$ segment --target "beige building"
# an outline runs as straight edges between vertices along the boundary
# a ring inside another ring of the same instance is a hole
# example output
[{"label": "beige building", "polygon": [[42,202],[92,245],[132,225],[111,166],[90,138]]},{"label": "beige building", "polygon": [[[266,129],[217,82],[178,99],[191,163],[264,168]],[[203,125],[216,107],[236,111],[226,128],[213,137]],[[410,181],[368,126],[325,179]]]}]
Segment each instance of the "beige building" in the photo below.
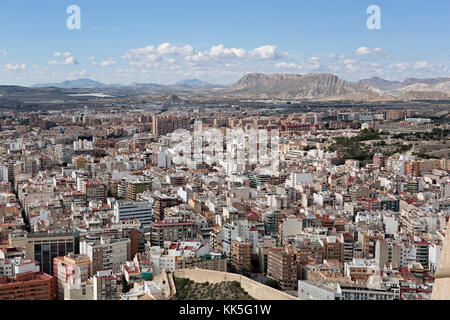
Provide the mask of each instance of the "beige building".
[{"label": "beige building", "polygon": [[231,263],[233,267],[237,270],[249,270],[251,265],[251,244],[234,240],[232,240],[231,243],[231,254],[230,252],[231,258]]},{"label": "beige building", "polygon": [[90,275],[90,258],[86,255],[76,255],[71,253],[71,254],[62,257],[58,257],[54,259],[54,273],[57,283],[56,287],[57,297],[58,300],[64,300],[65,288],[65,284],[71,283],[75,285],[79,283],[80,285],[84,283],[84,286]]},{"label": "beige building", "polygon": [[394,262],[398,265],[402,264],[401,263],[401,245],[393,243],[388,242],[384,240],[377,240],[375,248],[375,259],[378,261],[378,265],[381,270],[383,270],[385,264],[389,262]]},{"label": "beige building", "polygon": [[95,274],[99,271],[108,270],[119,271],[121,270],[121,266],[131,259],[131,241],[128,239],[116,239],[102,238],[101,240],[85,241],[80,242],[80,253],[88,256],[91,263],[91,267],[90,274]]}]

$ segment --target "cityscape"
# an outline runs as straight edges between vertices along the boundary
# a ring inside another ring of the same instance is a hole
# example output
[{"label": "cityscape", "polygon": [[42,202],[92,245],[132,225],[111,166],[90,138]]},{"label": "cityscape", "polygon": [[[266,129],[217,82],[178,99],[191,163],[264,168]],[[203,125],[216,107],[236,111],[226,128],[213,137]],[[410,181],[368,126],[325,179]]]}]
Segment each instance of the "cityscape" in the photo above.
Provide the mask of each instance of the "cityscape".
[{"label": "cityscape", "polygon": [[[277,38],[268,31],[267,41],[255,46],[246,27],[239,45],[197,44],[204,36],[206,43],[212,33],[222,34],[220,13],[214,30],[197,32],[189,44],[161,31],[165,41],[147,41],[140,30],[113,48],[105,40],[128,31],[127,27],[136,23],[133,19],[106,25],[96,4],[43,1],[45,22],[42,26],[49,36],[34,53],[18,52],[27,48],[13,37],[22,37],[18,25],[7,40],[0,42],[0,300],[157,301],[177,301],[178,315],[212,318],[217,309],[202,306],[201,301],[228,301],[223,314],[271,315],[271,303],[254,304],[255,300],[267,301],[288,300],[298,305],[310,300],[354,301],[450,300],[450,224],[450,49],[437,46],[440,30],[448,36],[449,22],[428,39],[414,39],[428,44],[433,54],[408,49],[409,32],[398,46],[387,35],[397,6],[381,0],[377,5],[363,1],[352,9],[345,5],[349,17],[360,16],[354,38],[367,37],[365,44],[348,44],[348,52],[297,56],[318,48],[316,42],[302,51],[290,45],[271,45]],[[0,4],[0,23],[12,23],[22,6],[6,0]],[[121,10],[113,3],[110,15],[131,14],[142,17],[137,3]],[[213,5],[204,11],[222,9],[225,16],[236,2]],[[263,16],[270,15],[270,1],[263,2],[255,11]],[[285,7],[304,6],[316,13],[315,5],[286,1]],[[426,7],[412,2],[411,16]],[[35,31],[23,37],[33,47]],[[185,10],[190,12],[205,3],[200,1]],[[436,1],[442,10],[450,9],[448,3]],[[153,10],[169,10],[162,4],[154,4]],[[341,23],[344,29],[352,27],[351,19]],[[231,301],[247,301],[237,308]],[[321,53],[333,49],[331,45],[323,46]],[[242,3],[242,15],[251,9]],[[446,17],[436,11],[437,22]],[[91,46],[99,40],[97,52]],[[58,23],[61,29],[49,32]],[[271,14],[285,12],[278,8]]]}]

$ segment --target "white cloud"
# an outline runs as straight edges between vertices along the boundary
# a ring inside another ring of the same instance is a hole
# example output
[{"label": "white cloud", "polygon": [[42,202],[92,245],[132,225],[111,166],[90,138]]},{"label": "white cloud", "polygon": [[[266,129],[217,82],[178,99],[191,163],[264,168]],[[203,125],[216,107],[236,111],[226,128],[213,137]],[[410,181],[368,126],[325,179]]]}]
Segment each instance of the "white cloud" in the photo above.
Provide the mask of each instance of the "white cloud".
[{"label": "white cloud", "polygon": [[27,67],[28,66],[24,63],[16,64],[11,64],[9,63],[2,66],[2,70],[5,72],[12,71],[19,72],[23,72],[28,70]]},{"label": "white cloud", "polygon": [[407,62],[396,62],[398,63],[394,63],[387,66],[387,68],[392,69],[400,70],[401,71],[407,70],[410,66],[411,65]]},{"label": "white cloud", "polygon": [[277,51],[277,46],[271,45],[266,45],[253,49],[255,50],[250,51],[249,54],[251,57],[255,57],[260,59],[267,60],[277,59],[280,58],[280,54]]},{"label": "white cloud", "polygon": [[8,54],[9,53],[5,50],[3,49],[0,50],[0,55],[3,56],[7,56]]},{"label": "white cloud", "polygon": [[296,63],[280,62],[276,64],[275,65],[276,68],[280,69],[291,70],[299,72],[310,72],[315,71],[321,68],[321,63],[319,62],[320,58],[315,56],[313,56],[301,63]]},{"label": "white cloud", "polygon": [[101,67],[109,67],[116,64],[116,60],[112,58],[109,58],[105,60],[100,62],[93,61],[92,64]]},{"label": "white cloud", "polygon": [[128,63],[133,66],[148,68],[155,68],[169,64],[171,68],[179,68],[183,65],[192,67],[201,64],[215,63],[220,62],[222,67],[228,60],[242,61],[247,60],[251,61],[272,60],[278,59],[285,55],[278,52],[276,46],[270,45],[264,45],[248,51],[242,48],[226,48],[223,44],[212,46],[209,50],[200,51],[196,50],[190,45],[179,46],[168,43],[164,43],[156,47],[152,45],[140,48],[128,50],[122,57],[131,61]]},{"label": "white cloud", "polygon": [[296,69],[300,70],[302,68],[301,64],[296,63],[280,62],[276,64],[275,63],[275,67],[279,69]]},{"label": "white cloud", "polygon": [[173,45],[169,43],[163,43],[156,48],[152,45],[140,48],[128,50],[122,58],[129,59],[134,59],[138,58],[155,61],[161,59],[164,55],[169,55],[188,56],[194,54],[194,49],[190,45],[180,46]]},{"label": "white cloud", "polygon": [[416,69],[424,69],[432,66],[428,63],[430,62],[424,61],[417,61],[419,62],[415,62],[413,66]]},{"label": "white cloud", "polygon": [[178,55],[182,56],[191,55],[193,54],[194,50],[191,45],[179,46],[173,45],[169,43],[164,43],[159,46],[156,50],[160,55]]},{"label": "white cloud", "polygon": [[371,54],[371,50],[367,47],[363,47],[365,46],[358,48],[355,52],[356,55],[359,56],[363,56]]},{"label": "white cloud", "polygon": [[70,57],[72,56],[70,52],[63,52],[65,53],[59,52],[54,53],[54,56],[57,57]]},{"label": "white cloud", "polygon": [[377,48],[371,49],[367,47],[363,46],[355,50],[355,55],[358,56],[366,56],[370,55],[377,56],[382,56],[388,58],[392,57],[391,56],[391,54],[387,53],[387,52],[380,48]]},{"label": "white cloud", "polygon": [[246,57],[247,53],[244,49],[236,48],[226,48],[222,45],[218,45],[211,47],[209,51],[198,52],[193,55],[187,55],[185,60],[195,62],[204,61],[212,59],[219,59],[234,58],[241,59]]},{"label": "white cloud", "polygon": [[78,64],[78,63],[73,56],[69,56],[71,57],[67,57],[62,64],[67,65],[74,65]]},{"label": "white cloud", "polygon": [[53,60],[49,61],[48,65],[76,65],[80,64],[78,62],[70,52],[63,52],[65,53],[59,52],[55,52],[54,55],[55,57],[60,58],[64,58],[66,59]]}]

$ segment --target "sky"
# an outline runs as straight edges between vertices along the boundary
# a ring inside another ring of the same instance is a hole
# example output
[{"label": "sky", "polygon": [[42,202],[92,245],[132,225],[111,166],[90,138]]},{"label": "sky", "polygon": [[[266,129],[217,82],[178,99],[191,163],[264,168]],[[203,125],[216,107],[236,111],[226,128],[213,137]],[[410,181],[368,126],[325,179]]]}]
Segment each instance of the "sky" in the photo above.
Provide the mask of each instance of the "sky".
[{"label": "sky", "polygon": [[[83,78],[88,78],[110,84],[153,83],[170,84],[185,79],[195,78],[214,83],[231,84],[247,73],[333,73],[347,80],[355,81],[375,76],[391,80],[403,80],[409,77],[450,77],[450,0],[369,0],[257,0],[207,0],[129,0],[125,1],[83,0],[0,0],[0,85],[31,85]],[[380,29],[369,29],[367,21],[375,14],[366,10],[373,5],[379,7],[380,15],[374,21],[380,21]],[[66,11],[73,4],[79,8],[79,19],[72,19],[75,11]],[[80,29],[73,28],[79,20]]]}]

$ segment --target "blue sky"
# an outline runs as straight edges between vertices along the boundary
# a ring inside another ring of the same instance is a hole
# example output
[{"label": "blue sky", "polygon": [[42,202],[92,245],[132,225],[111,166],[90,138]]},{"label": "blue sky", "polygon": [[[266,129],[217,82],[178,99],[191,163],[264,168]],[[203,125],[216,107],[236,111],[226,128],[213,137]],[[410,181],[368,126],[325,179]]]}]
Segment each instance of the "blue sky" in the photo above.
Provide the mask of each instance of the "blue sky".
[{"label": "blue sky", "polygon": [[[444,0],[424,1],[406,0],[326,0],[304,1],[298,0],[220,1],[214,0],[168,1],[140,0],[117,1],[51,0],[0,0],[0,84],[14,84],[27,85],[87,77],[108,83],[125,83],[142,82],[171,83],[184,79],[195,78],[218,83],[232,83],[248,72],[285,73],[334,73],[348,80],[357,80],[373,76],[399,80],[409,77],[423,77],[450,76],[450,1]],[[70,30],[66,27],[67,9],[72,4],[81,8],[81,30]],[[369,30],[365,24],[369,15],[365,11],[370,4],[381,8],[381,30]]]}]

